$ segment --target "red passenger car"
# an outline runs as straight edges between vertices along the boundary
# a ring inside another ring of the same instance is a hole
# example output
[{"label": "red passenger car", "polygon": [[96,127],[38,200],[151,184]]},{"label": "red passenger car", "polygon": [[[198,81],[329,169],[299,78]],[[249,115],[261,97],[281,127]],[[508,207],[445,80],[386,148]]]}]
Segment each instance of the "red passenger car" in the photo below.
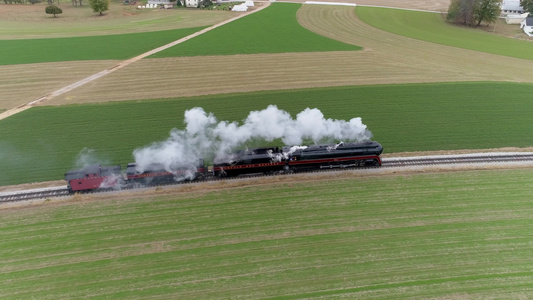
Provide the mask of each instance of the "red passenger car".
[{"label": "red passenger car", "polygon": [[114,166],[91,165],[79,170],[71,170],[65,174],[65,180],[67,181],[68,187],[71,192],[82,191],[87,191],[99,189],[107,189],[119,186],[123,182],[120,165]]}]

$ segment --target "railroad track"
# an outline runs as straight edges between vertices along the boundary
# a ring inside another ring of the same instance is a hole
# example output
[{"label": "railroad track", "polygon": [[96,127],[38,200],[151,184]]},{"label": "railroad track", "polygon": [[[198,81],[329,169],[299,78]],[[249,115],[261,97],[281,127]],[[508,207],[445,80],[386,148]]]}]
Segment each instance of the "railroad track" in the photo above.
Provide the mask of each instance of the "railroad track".
[{"label": "railroad track", "polygon": [[69,189],[66,186],[62,187],[57,187],[53,188],[39,189],[7,193],[0,195],[0,203],[7,202],[12,202],[28,200],[35,199],[43,199],[54,197],[65,196],[69,194]]},{"label": "railroad track", "polygon": [[[383,158],[381,168],[399,167],[422,166],[461,164],[488,163],[502,163],[521,162],[528,161],[533,162],[533,153],[517,153],[507,154],[500,153],[496,154],[451,155],[437,156],[416,157],[394,158]],[[21,201],[35,199],[42,199],[70,195],[66,186],[62,187],[47,188],[0,194],[0,203]],[[340,168],[322,168],[321,170],[311,171],[313,172],[336,171]],[[273,176],[271,175],[250,175],[243,178],[252,178],[264,176]],[[225,180],[235,180],[235,178],[228,178],[222,179],[218,178],[214,178],[210,181]],[[131,186],[126,189],[133,189]],[[244,177],[238,177],[239,179]]]},{"label": "railroad track", "polygon": [[453,164],[491,163],[513,162],[528,161],[533,161],[533,153],[527,153],[522,154],[518,153],[514,153],[512,154],[498,154],[482,155],[482,154],[454,156],[434,156],[411,158],[413,157],[383,159],[382,163],[382,167],[391,167],[414,166],[432,165]]}]

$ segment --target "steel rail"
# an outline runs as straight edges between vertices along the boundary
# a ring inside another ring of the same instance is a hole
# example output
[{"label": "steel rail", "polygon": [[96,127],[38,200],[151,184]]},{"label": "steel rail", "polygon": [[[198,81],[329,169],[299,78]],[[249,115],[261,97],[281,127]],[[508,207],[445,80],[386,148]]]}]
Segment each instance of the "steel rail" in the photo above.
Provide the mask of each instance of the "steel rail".
[{"label": "steel rail", "polygon": [[503,154],[493,155],[483,155],[461,156],[430,157],[412,158],[398,158],[382,159],[382,167],[393,167],[410,166],[431,165],[454,164],[483,163],[519,162],[520,161],[533,161],[533,154],[528,153],[526,154],[517,154],[507,155]]},{"label": "steel rail", "polygon": [[27,192],[22,191],[17,193],[13,193],[4,195],[0,195],[0,203],[8,202],[12,202],[36,199],[40,199],[47,198],[63,196],[69,195],[69,191],[67,187],[63,188],[50,190],[35,191]]},{"label": "steel rail", "polygon": [[[383,158],[381,168],[400,167],[423,166],[461,164],[486,163],[497,163],[530,161],[533,162],[533,154],[529,153],[522,154],[516,153],[511,154],[479,155],[467,155],[459,156],[455,155],[443,156],[439,156],[395,158]],[[0,203],[12,202],[36,199],[44,199],[53,197],[68,196],[70,193],[67,187],[58,187],[58,188],[27,191],[23,191],[0,195]],[[316,170],[300,172],[294,174],[301,174],[343,170],[366,169],[375,167],[356,167],[342,168],[338,166],[331,166],[331,168],[326,167]],[[226,180],[233,180],[247,178],[257,178],[271,176],[275,176],[275,174],[262,174],[258,175],[248,175],[236,177],[223,178],[213,177],[203,179],[202,182]],[[170,184],[181,184],[194,183],[199,181],[187,181]],[[128,190],[136,189],[138,187],[129,186],[123,189]],[[107,192],[105,190],[97,192]]]}]

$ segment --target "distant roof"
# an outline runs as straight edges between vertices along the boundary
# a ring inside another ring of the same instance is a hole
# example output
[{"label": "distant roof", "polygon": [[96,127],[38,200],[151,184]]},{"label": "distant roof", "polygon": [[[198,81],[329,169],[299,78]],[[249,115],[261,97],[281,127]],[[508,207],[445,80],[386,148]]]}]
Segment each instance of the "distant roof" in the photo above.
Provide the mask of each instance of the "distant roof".
[{"label": "distant roof", "polygon": [[502,10],[519,11],[523,11],[522,5],[521,7],[520,4],[520,0],[503,0],[501,7]]}]

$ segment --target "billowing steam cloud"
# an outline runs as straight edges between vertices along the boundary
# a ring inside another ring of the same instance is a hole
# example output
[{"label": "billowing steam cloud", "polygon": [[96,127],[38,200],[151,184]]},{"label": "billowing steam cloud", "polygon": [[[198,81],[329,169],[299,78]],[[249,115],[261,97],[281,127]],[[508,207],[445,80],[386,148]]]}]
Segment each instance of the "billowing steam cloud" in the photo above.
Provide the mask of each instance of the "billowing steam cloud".
[{"label": "billowing steam cloud", "polygon": [[93,149],[87,148],[85,148],[80,151],[76,157],[76,159],[75,164],[78,169],[82,169],[88,166],[98,164],[110,164],[110,160],[102,157]]},{"label": "billowing steam cloud", "polygon": [[261,139],[270,142],[276,139],[281,139],[285,145],[299,145],[306,141],[317,143],[327,141],[362,141],[370,139],[371,134],[359,118],[354,118],[349,121],[326,119],[320,110],[308,108],[301,112],[293,119],[288,112],[279,109],[273,104],[263,110],[250,112],[247,118],[243,121],[242,125],[236,122],[218,121],[212,113],[207,113],[201,108],[195,108],[185,111],[185,121],[186,126],[184,130],[173,129],[168,139],[164,141],[155,143],[147,147],[134,150],[133,154],[137,165],[137,170],[141,172],[151,165],[156,164],[162,164],[169,172],[178,168],[193,168],[198,160],[205,157],[221,156],[241,147],[247,142],[253,139]]}]

